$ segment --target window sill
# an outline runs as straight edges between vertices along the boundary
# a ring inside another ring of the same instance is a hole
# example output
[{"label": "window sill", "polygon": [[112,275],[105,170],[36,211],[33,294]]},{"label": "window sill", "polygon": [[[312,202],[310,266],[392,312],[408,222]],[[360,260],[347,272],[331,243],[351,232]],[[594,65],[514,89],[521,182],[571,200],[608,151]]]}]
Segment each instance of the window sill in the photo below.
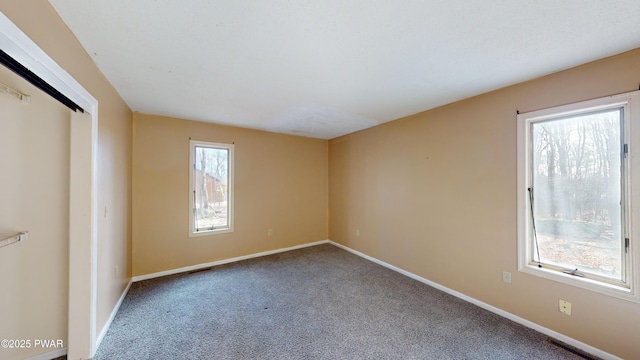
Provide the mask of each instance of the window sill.
[{"label": "window sill", "polygon": [[554,281],[588,290],[635,303],[640,303],[640,299],[636,293],[630,289],[624,286],[619,286],[596,280],[585,277],[580,277],[545,268],[540,268],[536,265],[528,264],[524,266],[520,265],[518,270],[521,272]]},{"label": "window sill", "polygon": [[190,231],[189,237],[197,237],[208,236],[224,234],[228,233],[232,233],[234,230],[231,228],[220,228],[222,229],[207,230],[197,231],[199,232]]}]

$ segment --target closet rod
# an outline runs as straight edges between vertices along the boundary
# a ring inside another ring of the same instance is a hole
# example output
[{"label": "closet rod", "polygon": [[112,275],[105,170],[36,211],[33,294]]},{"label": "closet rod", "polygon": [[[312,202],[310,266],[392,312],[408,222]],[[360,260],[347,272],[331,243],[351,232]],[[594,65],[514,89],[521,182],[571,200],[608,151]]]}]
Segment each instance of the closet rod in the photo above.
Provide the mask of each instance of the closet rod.
[{"label": "closet rod", "polygon": [[24,231],[13,235],[4,237],[0,240],[0,247],[2,247],[26,240],[28,237],[28,231]]},{"label": "closet rod", "polygon": [[23,102],[28,103],[30,103],[30,96],[26,94],[20,92],[12,88],[5,84],[0,82],[0,92],[9,94],[17,98]]}]

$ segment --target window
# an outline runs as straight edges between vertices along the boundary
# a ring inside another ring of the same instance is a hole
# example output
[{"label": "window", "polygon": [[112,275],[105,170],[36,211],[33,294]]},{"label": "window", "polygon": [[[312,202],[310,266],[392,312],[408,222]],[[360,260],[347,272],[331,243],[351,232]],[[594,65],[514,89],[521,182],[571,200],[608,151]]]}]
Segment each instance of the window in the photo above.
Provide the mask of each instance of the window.
[{"label": "window", "polygon": [[190,140],[190,236],[208,235],[233,231],[233,145]]},{"label": "window", "polygon": [[634,265],[638,267],[638,224],[632,224],[632,211],[636,211],[640,202],[636,193],[640,191],[637,152],[632,152],[634,146],[640,146],[636,124],[640,110],[638,92],[625,94],[558,107],[518,115],[518,262],[520,271],[581,287],[637,301],[638,276],[634,277]]}]

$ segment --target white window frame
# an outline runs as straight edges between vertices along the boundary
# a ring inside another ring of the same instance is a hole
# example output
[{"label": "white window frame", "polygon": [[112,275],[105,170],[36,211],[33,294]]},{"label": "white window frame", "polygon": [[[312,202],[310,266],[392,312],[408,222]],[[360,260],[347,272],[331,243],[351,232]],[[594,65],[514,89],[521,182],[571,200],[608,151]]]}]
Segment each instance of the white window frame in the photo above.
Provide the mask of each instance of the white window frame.
[{"label": "white window frame", "polygon": [[[234,231],[233,223],[234,217],[234,186],[233,182],[234,176],[234,144],[219,143],[195,140],[190,140],[189,173],[189,237],[195,237],[229,233]],[[197,230],[195,227],[195,164],[195,151],[196,147],[208,147],[228,150],[228,177],[227,192],[228,190],[227,206],[228,226],[224,227],[204,230]]]},{"label": "white window frame", "polygon": [[[520,272],[537,276],[600,293],[635,302],[640,302],[640,220],[640,182],[640,90],[622,94],[520,114],[517,117],[517,171],[518,267]],[[616,107],[623,108],[624,143],[627,144],[628,153],[626,157],[626,173],[622,174],[627,189],[621,196],[625,197],[626,205],[622,213],[627,223],[627,234],[629,238],[629,245],[626,260],[626,278],[624,283],[616,284],[599,280],[592,277],[579,277],[563,273],[560,269],[548,266],[539,267],[537,262],[533,262],[533,233],[528,192],[532,179],[530,172],[531,164],[531,127],[532,123],[573,115],[607,109]]]}]

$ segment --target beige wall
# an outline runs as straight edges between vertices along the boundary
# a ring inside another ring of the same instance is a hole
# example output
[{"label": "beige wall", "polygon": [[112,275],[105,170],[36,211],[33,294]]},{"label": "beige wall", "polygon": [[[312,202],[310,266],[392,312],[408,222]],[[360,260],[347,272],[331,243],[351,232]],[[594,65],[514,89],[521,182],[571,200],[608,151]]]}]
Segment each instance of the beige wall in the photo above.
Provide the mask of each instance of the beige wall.
[{"label": "beige wall", "polygon": [[[25,230],[29,231],[29,240],[0,248],[0,272],[3,276],[0,300],[0,339],[63,339],[66,344],[67,332],[68,269],[69,173],[69,145],[70,111],[65,107],[4,67],[0,65],[0,82],[31,96],[31,104],[25,104],[6,94],[0,94],[0,200],[0,234],[10,234]],[[0,359],[22,359],[45,351],[41,348],[36,349],[32,340],[31,349],[0,349]]]},{"label": "beige wall", "polygon": [[[302,244],[327,239],[327,141],[150,115],[135,113],[134,117],[133,166],[133,275],[142,275]],[[234,193],[234,233],[189,238],[189,137],[196,140],[235,144]],[[273,228],[273,236],[267,236],[268,228]]]},{"label": "beige wall", "polygon": [[[640,78],[640,49],[631,52],[459,102],[329,141],[330,239],[595,347],[628,359],[639,358],[640,305],[517,272],[516,235],[516,110],[523,112],[635,90]],[[573,302],[572,316],[568,317],[557,310],[559,298]],[[513,277],[511,285],[501,282],[502,270],[510,271]]]},{"label": "beige wall", "polygon": [[[99,101],[98,125],[98,193],[97,206],[99,210],[98,235],[98,277],[97,332],[101,331],[130,279],[131,239],[131,125],[132,113],[92,60],[46,0],[29,0],[25,1],[0,1],[0,10],[36,43],[41,48]],[[62,266],[50,267],[42,266],[39,271],[60,273],[67,277],[68,265],[66,261]],[[28,284],[32,287],[51,286],[44,282]],[[56,325],[66,327],[66,318],[63,323]],[[38,302],[46,302],[47,298],[43,297]],[[108,216],[103,215],[106,206]],[[117,266],[120,274],[114,274]],[[65,170],[68,174],[68,163]],[[28,321],[41,320],[34,318]],[[16,301],[24,301],[22,297]]]}]

